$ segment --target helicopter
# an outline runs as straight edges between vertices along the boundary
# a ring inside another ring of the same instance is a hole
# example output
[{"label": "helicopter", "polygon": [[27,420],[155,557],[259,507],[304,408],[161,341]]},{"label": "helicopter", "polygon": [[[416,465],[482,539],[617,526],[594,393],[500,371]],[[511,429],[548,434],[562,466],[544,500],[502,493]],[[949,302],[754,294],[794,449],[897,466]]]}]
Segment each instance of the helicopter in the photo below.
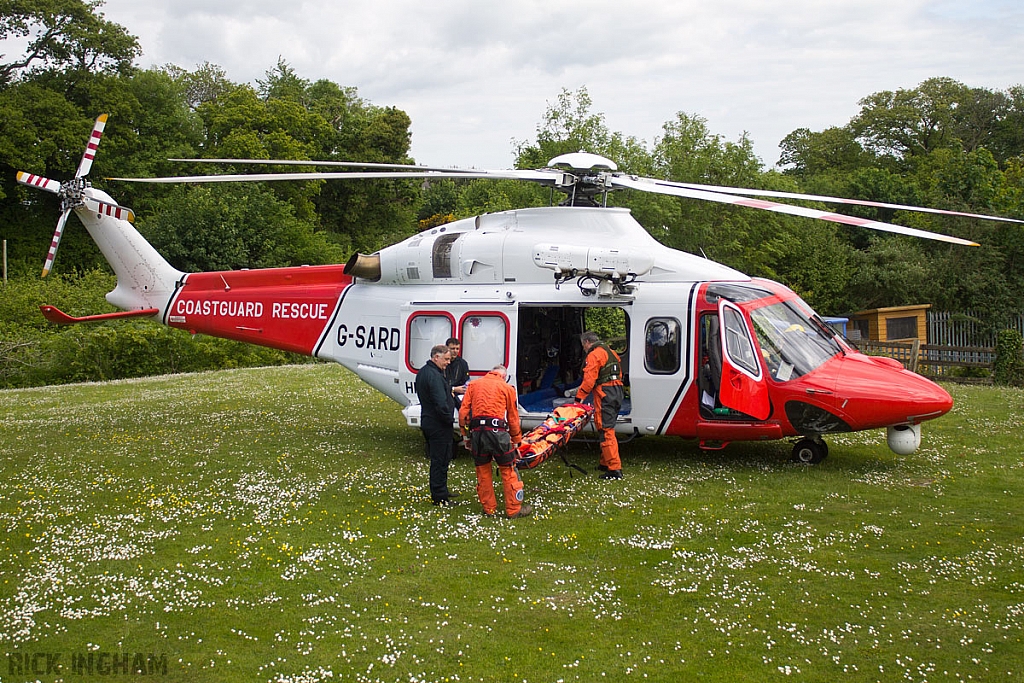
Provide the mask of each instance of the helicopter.
[{"label": "helicopter", "polygon": [[1020,223],[1024,221],[952,211],[821,196],[673,182],[621,173],[613,161],[587,152],[564,154],[535,170],[459,170],[397,164],[221,159],[187,161],[345,167],[338,171],[108,179],[113,181],[171,183],[369,179],[508,178],[545,185],[567,197],[560,205],[485,214],[430,228],[370,255],[355,254],[344,264],[186,273],[171,266],[133,226],[134,213],[86,181],[108,117],[98,117],[75,177],[64,183],[19,171],[18,182],[60,195],[61,212],[42,275],[51,270],[69,213],[75,212],[116,274],[118,284],[105,298],[122,311],[74,318],[49,305],[41,308],[47,320],[60,324],[142,317],[185,331],[267,346],[339,363],[399,405],[409,426],[420,424],[414,379],[435,345],[457,337],[473,378],[503,364],[516,385],[523,428],[539,425],[580,383],[584,358],[579,338],[592,319],[612,315],[625,330],[620,353],[628,391],[614,429],[621,440],[657,434],[697,440],[702,449],[720,449],[733,442],[794,439],[792,459],[813,465],[828,456],[825,435],[885,428],[890,450],[905,456],[920,447],[922,423],[947,413],[954,403],[945,389],[889,358],[866,356],[828,325],[794,292],[778,282],[748,276],[721,263],[662,245],[623,208],[607,206],[608,193],[621,190],[642,191],[784,213],[969,246],[977,243],[955,237],[776,201],[790,199],[891,208]]}]

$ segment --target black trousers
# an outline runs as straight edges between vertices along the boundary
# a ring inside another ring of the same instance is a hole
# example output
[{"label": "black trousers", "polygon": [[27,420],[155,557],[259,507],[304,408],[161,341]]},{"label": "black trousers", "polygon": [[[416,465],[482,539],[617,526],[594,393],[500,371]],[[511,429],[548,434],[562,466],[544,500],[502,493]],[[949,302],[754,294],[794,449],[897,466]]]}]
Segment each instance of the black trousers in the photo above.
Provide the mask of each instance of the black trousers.
[{"label": "black trousers", "polygon": [[429,488],[432,501],[436,503],[450,499],[450,495],[447,484],[448,470],[452,455],[453,446],[452,431],[450,427],[444,427],[437,429],[422,429],[426,444],[427,452],[430,460],[429,481]]}]

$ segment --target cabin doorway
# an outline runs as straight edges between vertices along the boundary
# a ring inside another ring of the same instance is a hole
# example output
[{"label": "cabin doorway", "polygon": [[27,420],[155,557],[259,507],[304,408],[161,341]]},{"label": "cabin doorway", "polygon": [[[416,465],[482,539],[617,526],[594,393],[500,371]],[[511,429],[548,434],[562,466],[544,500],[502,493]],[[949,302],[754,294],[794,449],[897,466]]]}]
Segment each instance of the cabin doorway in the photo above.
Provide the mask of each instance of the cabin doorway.
[{"label": "cabin doorway", "polygon": [[593,330],[620,356],[627,397],[621,412],[628,415],[629,409],[629,348],[628,344],[630,320],[626,310],[620,306],[531,306],[521,305],[519,310],[517,347],[516,382],[520,405],[526,413],[549,414],[568,391],[580,386],[585,359],[579,337],[585,330]]}]

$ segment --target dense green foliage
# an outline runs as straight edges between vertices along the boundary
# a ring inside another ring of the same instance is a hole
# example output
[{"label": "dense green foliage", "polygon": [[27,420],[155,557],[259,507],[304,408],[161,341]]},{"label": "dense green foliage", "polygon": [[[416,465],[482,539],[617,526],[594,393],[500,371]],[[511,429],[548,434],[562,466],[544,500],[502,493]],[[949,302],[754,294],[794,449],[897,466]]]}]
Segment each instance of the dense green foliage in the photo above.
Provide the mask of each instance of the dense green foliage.
[{"label": "dense green foliage", "polygon": [[[128,30],[102,18],[97,0],[0,1],[0,38],[22,39],[25,53],[0,58],[0,237],[8,241],[9,271],[14,281],[37,276],[59,213],[55,196],[16,185],[17,169],[64,180],[73,174],[95,115],[112,114],[90,180],[136,211],[140,229],[174,266],[186,271],[341,262],[355,251],[371,252],[426,227],[471,215],[560,201],[548,189],[512,181],[365,181],[153,186],[104,181],[109,176],[182,175],[212,172],[211,164],[167,161],[171,158],[234,158],[409,163],[411,121],[404,111],[363,101],[354,87],[304,79],[282,60],[254,85],[233,83],[218,66],[206,63],[190,71],[175,65],[143,70],[132,65],[141,48]],[[547,107],[533,139],[514,143],[515,163],[520,168],[542,167],[557,154],[585,150],[611,157],[623,171],[673,180],[821,194],[1024,218],[1024,87],[1015,85],[1004,91],[968,86],[947,78],[932,78],[913,88],[874,93],[862,99],[860,112],[845,125],[820,131],[798,128],[781,141],[780,169],[766,169],[748,137],[724,141],[701,116],[680,111],[651,142],[609,129],[585,88],[561,92]],[[1019,225],[860,207],[839,210],[973,239],[982,246],[965,248],[737,207],[638,193],[613,193],[608,203],[626,206],[655,237],[669,246],[705,255],[747,273],[785,282],[823,314],[839,314],[868,308],[930,302],[936,310],[970,311],[988,331],[1002,329],[1024,300],[1024,232]],[[87,273],[108,268],[89,236],[71,219],[55,267],[68,286]],[[24,318],[0,318],[5,334],[20,339],[40,332],[37,313],[23,312]],[[297,170],[305,167],[237,163],[221,171]],[[6,349],[42,349],[35,341],[8,343]]]},{"label": "dense green foliage", "polygon": [[1009,329],[1001,331],[997,336],[996,347],[996,358],[993,369],[993,378],[996,384],[1015,386],[1024,386],[1024,337],[1016,330]]},{"label": "dense green foliage", "polygon": [[74,316],[115,310],[102,297],[115,286],[114,276],[92,270],[79,278],[52,276],[46,279],[20,278],[9,282],[0,295],[0,388],[18,387],[136,377],[158,374],[201,371],[231,367],[262,366],[301,362],[304,358],[290,353],[231,341],[200,336],[192,337],[182,331],[147,322],[131,321],[71,326],[58,326],[47,323],[38,311],[41,304],[54,305]]}]

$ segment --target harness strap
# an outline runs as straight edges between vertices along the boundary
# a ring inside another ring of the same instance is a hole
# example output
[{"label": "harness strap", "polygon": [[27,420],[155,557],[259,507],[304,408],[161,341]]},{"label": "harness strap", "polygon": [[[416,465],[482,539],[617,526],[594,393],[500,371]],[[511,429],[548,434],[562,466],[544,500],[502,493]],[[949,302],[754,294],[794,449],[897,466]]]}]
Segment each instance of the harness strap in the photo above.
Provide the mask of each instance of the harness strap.
[{"label": "harness strap", "polygon": [[508,431],[508,423],[503,418],[482,416],[471,418],[469,425],[470,431],[477,431],[483,429],[494,431]]},{"label": "harness strap", "polygon": [[622,379],[621,378],[621,372],[620,363],[615,353],[604,343],[597,343],[594,348],[600,348],[604,350],[606,354],[606,360],[604,365],[600,368],[595,386]]}]

